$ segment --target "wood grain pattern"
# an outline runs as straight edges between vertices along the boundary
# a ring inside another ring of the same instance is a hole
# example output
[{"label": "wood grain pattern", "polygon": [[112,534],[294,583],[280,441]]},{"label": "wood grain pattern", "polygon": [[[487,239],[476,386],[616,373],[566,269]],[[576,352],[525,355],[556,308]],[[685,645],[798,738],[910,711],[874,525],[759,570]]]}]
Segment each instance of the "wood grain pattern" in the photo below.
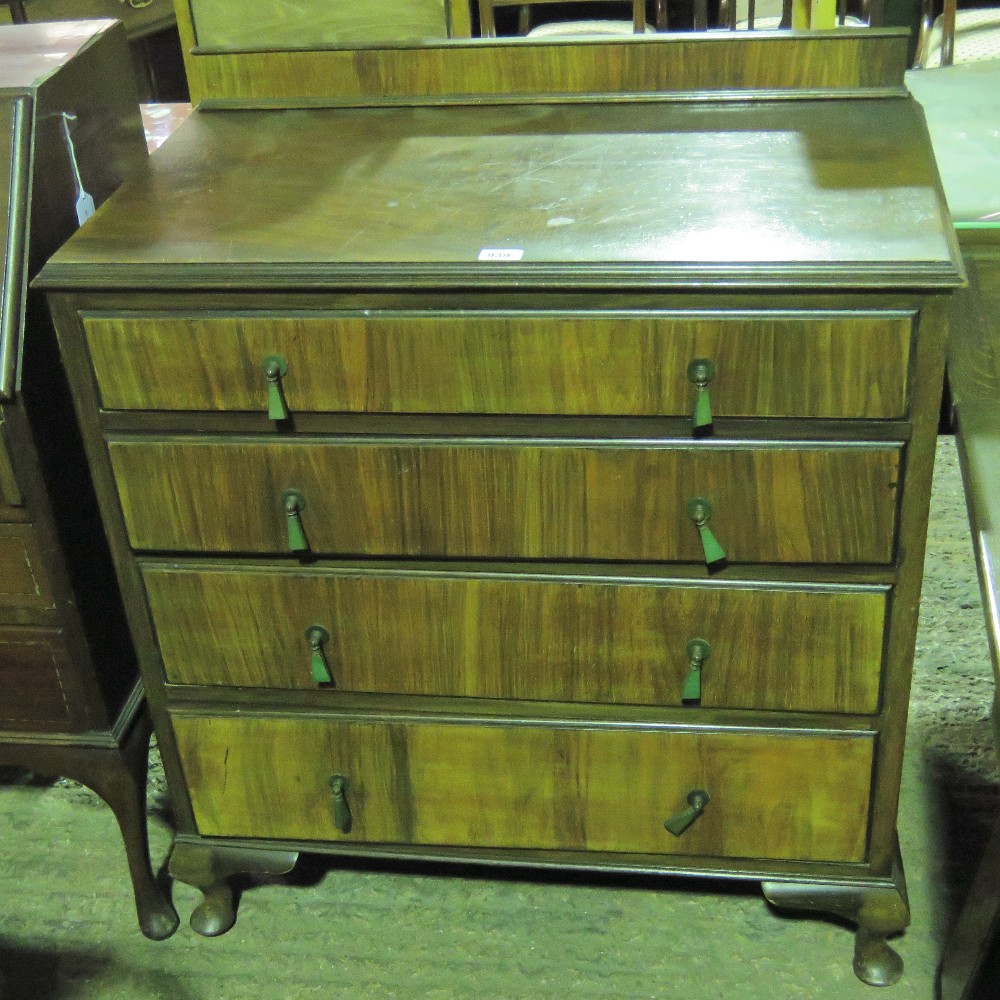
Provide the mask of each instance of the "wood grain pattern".
[{"label": "wood grain pattern", "polygon": [[61,630],[0,625],[0,689],[3,693],[0,703],[0,721],[6,728],[27,731],[64,729],[72,719],[63,677],[72,668]]},{"label": "wood grain pattern", "polygon": [[54,596],[51,582],[45,568],[38,537],[33,526],[28,524],[0,524],[0,609],[6,605],[36,609],[54,608]]},{"label": "wood grain pattern", "polygon": [[388,576],[345,572],[282,572],[242,567],[212,571],[145,568],[144,576],[168,683],[314,689],[306,628],[319,623],[331,634],[324,648],[335,690],[441,696],[679,706],[690,664],[684,646],[694,637],[707,639],[713,652],[701,671],[703,707],[874,713],[878,706],[887,593],[877,587],[847,592],[650,585],[632,582]]},{"label": "wood grain pattern", "polygon": [[[210,100],[260,104],[270,102],[384,103],[460,101],[473,95],[486,102],[554,95],[558,97],[603,94],[654,94],[674,92],[822,91],[837,92],[859,88],[902,88],[907,46],[906,32],[882,29],[837,32],[755,34],[752,38],[701,34],[558,42],[525,39],[499,42],[490,40],[382,48],[226,53],[199,51],[189,23],[182,26],[187,74],[194,103]],[[188,4],[177,4],[182,23]]]},{"label": "wood grain pattern", "polygon": [[[200,833],[207,835],[625,852],[815,861],[861,862],[864,858],[873,745],[871,737],[561,728],[434,723],[419,724],[174,716],[173,723]],[[687,793],[704,788],[713,799],[702,816],[679,838],[664,830],[663,821],[686,806]],[[334,826],[329,779],[334,773],[346,775],[354,829],[346,837]]]},{"label": "wood grain pattern", "polygon": [[84,317],[83,324],[105,409],[267,411],[267,384],[261,361],[277,353],[289,362],[282,386],[290,412],[461,413],[611,415],[691,415],[698,390],[686,375],[689,361],[709,357],[717,367],[709,389],[715,416],[824,417],[886,419],[904,416],[912,317],[898,313],[840,316],[771,314],[724,316],[714,313],[669,315],[552,313],[528,316],[479,313],[431,315],[387,312],[374,314],[300,313],[292,315]]},{"label": "wood grain pattern", "polygon": [[[255,48],[280,49],[309,49],[357,44],[400,44],[448,37],[452,4],[446,0],[353,0],[349,3],[331,3],[327,0],[301,0],[293,4],[276,0],[256,0],[252,16],[248,16],[246,5],[238,0],[191,0],[189,7],[199,48],[244,51]],[[465,24],[465,36],[469,34],[468,0],[457,0],[456,6],[465,5],[464,19],[459,11],[458,21]]]},{"label": "wood grain pattern", "polygon": [[472,443],[396,441],[385,443],[299,439],[288,443],[151,438],[111,441],[109,450],[130,540],[136,549],[214,552],[288,552],[287,523],[281,496],[286,489],[298,489],[307,502],[300,521],[314,553],[472,557],[705,561],[699,533],[684,509],[690,497],[708,497],[716,507],[710,526],[733,562],[800,563],[890,563],[894,556],[900,452],[897,446],[760,448],[675,444],[666,447],[629,443]]},{"label": "wood grain pattern", "polygon": [[[433,287],[531,290],[589,285],[656,288],[673,281],[689,292],[767,286],[825,288],[923,288],[928,281],[958,284],[951,226],[944,213],[933,160],[916,138],[925,129],[919,107],[912,99],[746,102],[720,109],[711,103],[562,105],[217,112],[193,113],[149,162],[149,172],[116,193],[112,209],[99,213],[47,263],[42,279],[145,288],[156,282],[175,290],[209,284],[259,295],[264,288],[328,289],[343,281],[356,289]],[[522,248],[523,260],[498,264],[478,260],[483,248]]]}]

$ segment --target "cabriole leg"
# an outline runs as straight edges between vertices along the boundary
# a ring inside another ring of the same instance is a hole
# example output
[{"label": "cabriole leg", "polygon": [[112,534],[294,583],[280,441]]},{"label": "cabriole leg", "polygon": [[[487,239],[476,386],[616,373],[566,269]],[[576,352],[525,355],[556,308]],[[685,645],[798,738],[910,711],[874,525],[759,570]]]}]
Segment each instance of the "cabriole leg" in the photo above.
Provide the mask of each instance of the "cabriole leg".
[{"label": "cabriole leg", "polygon": [[911,920],[903,871],[897,845],[891,882],[887,885],[863,886],[794,882],[766,882],[761,885],[766,899],[779,908],[827,913],[853,922],[857,926],[853,967],[859,979],[872,986],[887,986],[899,981],[903,971],[903,960],[887,943],[888,937],[904,930]]},{"label": "cabriole leg", "polygon": [[179,840],[174,846],[169,863],[169,871],[173,878],[197,888],[203,893],[204,899],[192,913],[189,924],[199,934],[210,937],[223,934],[233,926],[236,920],[236,906],[234,892],[229,880],[238,875],[283,875],[291,871],[298,858],[298,852],[223,846]]}]

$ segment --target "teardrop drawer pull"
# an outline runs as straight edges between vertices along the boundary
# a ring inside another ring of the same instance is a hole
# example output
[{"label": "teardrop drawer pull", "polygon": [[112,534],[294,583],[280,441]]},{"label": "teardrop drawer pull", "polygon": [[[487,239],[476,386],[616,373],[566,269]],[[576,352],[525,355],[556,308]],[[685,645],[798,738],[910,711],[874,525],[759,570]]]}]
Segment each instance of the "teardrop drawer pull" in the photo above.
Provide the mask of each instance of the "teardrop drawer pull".
[{"label": "teardrop drawer pull", "polygon": [[713,513],[713,505],[707,498],[697,497],[688,501],[686,508],[687,515],[693,520],[698,529],[704,553],[705,562],[709,572],[716,572],[725,568],[728,564],[726,553],[708,526]]},{"label": "teardrop drawer pull", "polygon": [[288,549],[292,552],[309,552],[309,545],[301,519],[301,514],[306,505],[303,495],[298,490],[288,489],[282,495],[282,504],[286,520]]},{"label": "teardrop drawer pull", "polygon": [[688,807],[668,818],[664,823],[664,827],[672,834],[679,837],[686,831],[703,812],[710,800],[708,793],[699,788],[688,793],[687,798]]},{"label": "teardrop drawer pull", "polygon": [[332,684],[333,680],[328,665],[323,647],[330,637],[329,632],[321,625],[311,625],[306,630],[305,635],[309,643],[311,652],[311,680],[317,684]]},{"label": "teardrop drawer pull", "polygon": [[289,419],[289,413],[283,390],[282,379],[288,373],[288,361],[280,355],[271,355],[263,359],[262,366],[268,385],[268,418],[273,421],[283,421]]},{"label": "teardrop drawer pull", "polygon": [[711,647],[704,639],[694,638],[689,641],[686,646],[686,652],[689,662],[689,668],[682,695],[682,703],[686,705],[700,705],[701,699],[702,671],[705,662],[711,654]]},{"label": "teardrop drawer pull", "polygon": [[716,366],[710,359],[700,358],[694,360],[688,365],[687,372],[688,379],[696,386],[697,390],[694,413],[692,419],[692,435],[697,438],[711,435],[714,429],[710,398],[708,386],[716,374]]},{"label": "teardrop drawer pull", "polygon": [[348,781],[347,776],[336,774],[330,777],[330,785],[332,793],[334,821],[337,828],[340,832],[346,834],[351,832],[352,824],[352,816],[347,799]]}]

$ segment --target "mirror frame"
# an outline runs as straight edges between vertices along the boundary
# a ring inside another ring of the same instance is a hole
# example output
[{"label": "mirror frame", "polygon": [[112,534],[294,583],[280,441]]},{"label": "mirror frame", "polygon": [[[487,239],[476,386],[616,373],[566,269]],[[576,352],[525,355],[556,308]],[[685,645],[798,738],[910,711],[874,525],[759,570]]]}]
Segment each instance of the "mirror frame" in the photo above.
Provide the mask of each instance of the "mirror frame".
[{"label": "mirror frame", "polygon": [[679,95],[730,98],[743,95],[834,96],[846,93],[903,93],[908,35],[905,29],[849,28],[830,31],[686,32],[585,39],[449,39],[394,46],[236,51],[203,48],[197,45],[190,0],[174,0],[192,103],[218,107],[279,107],[425,105],[457,103],[530,103],[540,101],[595,101],[614,94],[620,99],[647,100]]}]

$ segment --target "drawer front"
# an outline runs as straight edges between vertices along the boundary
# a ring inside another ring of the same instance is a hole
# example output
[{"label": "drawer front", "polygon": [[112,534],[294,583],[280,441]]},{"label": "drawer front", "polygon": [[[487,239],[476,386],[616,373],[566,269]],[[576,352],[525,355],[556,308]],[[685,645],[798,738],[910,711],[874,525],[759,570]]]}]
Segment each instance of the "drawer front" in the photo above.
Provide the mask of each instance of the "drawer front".
[{"label": "drawer front", "polygon": [[135,439],[111,442],[110,452],[131,543],[136,549],[263,553],[289,552],[289,525],[282,495],[296,489],[305,504],[298,522],[313,553],[461,557],[705,561],[702,538],[686,509],[691,498],[707,497],[715,507],[709,526],[734,563],[888,563],[893,561],[900,451],[899,446],[752,448],[748,447],[557,444],[552,446],[432,443],[333,443],[304,439],[291,443]]},{"label": "drawer front", "polygon": [[[320,647],[329,687],[338,691],[621,704],[680,705],[686,686],[690,702],[704,707],[871,713],[877,711],[887,595],[881,588],[815,591],[648,584],[641,581],[526,580],[254,570],[204,571],[147,567],[143,573],[169,683],[300,689],[317,688],[308,628],[318,625],[328,634]],[[711,649],[700,670],[700,699],[694,697],[688,641],[705,639]]]},{"label": "drawer front", "polygon": [[[175,732],[199,831],[204,835],[331,841],[629,852],[721,857],[859,862],[865,857],[873,739],[866,735],[845,736],[716,732],[702,733],[634,729],[279,719],[174,717]],[[684,809],[692,790],[706,790],[711,800],[701,816],[678,837],[664,829],[664,821]],[[338,830],[331,787],[332,775],[347,777],[345,800],[351,814],[350,832]]]},{"label": "drawer front", "polygon": [[64,727],[71,717],[62,679],[70,669],[70,662],[60,630],[0,626],[0,725],[14,730],[49,730]]},{"label": "drawer front", "polygon": [[52,586],[44,567],[35,528],[29,524],[0,524],[0,611],[6,607],[40,610],[54,607]]},{"label": "drawer front", "polygon": [[278,354],[288,365],[280,383],[290,412],[455,413],[614,415],[691,415],[699,391],[687,374],[692,360],[707,357],[717,369],[708,387],[712,410],[719,416],[894,418],[906,413],[908,363],[913,317],[907,314],[781,316],[765,315],[722,318],[716,313],[646,316],[447,314],[435,316],[386,313],[369,315],[333,313],[290,316],[84,317],[84,325],[105,409],[268,411],[268,386],[263,360]]}]

